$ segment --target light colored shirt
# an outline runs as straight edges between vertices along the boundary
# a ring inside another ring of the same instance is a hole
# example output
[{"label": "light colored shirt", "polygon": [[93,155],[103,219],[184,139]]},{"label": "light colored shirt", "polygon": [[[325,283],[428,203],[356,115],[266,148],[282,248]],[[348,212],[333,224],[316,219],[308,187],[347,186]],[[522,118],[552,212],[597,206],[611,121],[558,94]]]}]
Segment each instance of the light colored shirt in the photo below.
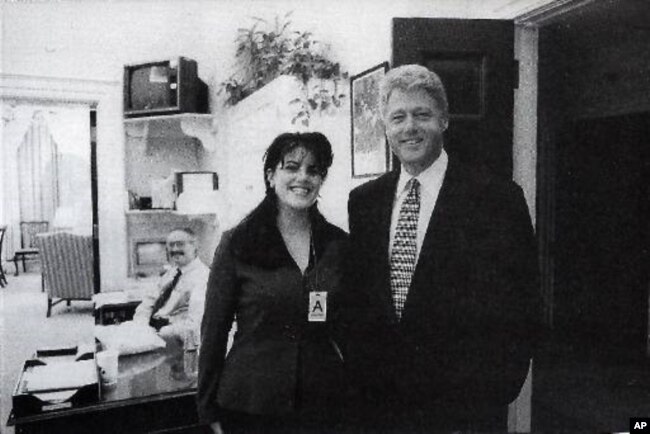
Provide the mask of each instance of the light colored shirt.
[{"label": "light colored shirt", "polygon": [[[195,258],[192,262],[181,268],[181,275],[168,300],[156,313],[156,317],[167,318],[170,324],[160,329],[159,333],[163,335],[183,337],[187,329],[193,328],[198,339],[199,335],[200,325],[203,316],[205,296],[209,271],[208,267],[201,262],[199,258]],[[137,307],[133,321],[148,324],[155,304],[166,284],[172,281],[178,270],[175,266],[162,275],[157,285],[145,293],[141,304]]]},{"label": "light colored shirt", "polygon": [[[415,177],[420,182],[420,209],[417,228],[416,249],[416,264],[419,256],[432,214],[435,207],[448,165],[448,156],[443,148],[439,157],[435,160],[433,164]],[[395,236],[398,219],[402,204],[409,191],[405,188],[409,180],[413,178],[402,166],[398,181],[392,211],[390,230],[390,241],[389,256],[391,254]]]}]

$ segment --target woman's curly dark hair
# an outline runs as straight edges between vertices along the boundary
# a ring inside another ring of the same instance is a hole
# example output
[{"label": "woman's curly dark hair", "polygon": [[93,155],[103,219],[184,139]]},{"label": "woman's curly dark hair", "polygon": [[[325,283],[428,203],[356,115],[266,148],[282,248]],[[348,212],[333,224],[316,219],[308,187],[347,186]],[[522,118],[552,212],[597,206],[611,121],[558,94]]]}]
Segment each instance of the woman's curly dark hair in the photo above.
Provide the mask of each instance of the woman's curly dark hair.
[{"label": "woman's curly dark hair", "polygon": [[264,154],[264,162],[263,173],[267,196],[276,194],[267,178],[267,170],[275,170],[278,164],[282,163],[286,155],[297,148],[303,148],[313,155],[320,175],[325,178],[332,164],[333,158],[332,148],[330,143],[326,136],[319,132],[295,133],[283,133],[276,137]]}]

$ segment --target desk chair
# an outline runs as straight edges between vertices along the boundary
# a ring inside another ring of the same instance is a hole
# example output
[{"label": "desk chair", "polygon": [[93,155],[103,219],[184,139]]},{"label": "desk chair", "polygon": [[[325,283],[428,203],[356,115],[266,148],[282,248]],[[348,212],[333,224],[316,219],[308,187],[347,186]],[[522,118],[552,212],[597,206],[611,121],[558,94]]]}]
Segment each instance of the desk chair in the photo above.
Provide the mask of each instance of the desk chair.
[{"label": "desk chair", "polygon": [[0,287],[4,287],[7,283],[5,272],[3,268],[2,261],[3,243],[7,227],[6,225],[0,225]]},{"label": "desk chair", "polygon": [[26,272],[25,260],[39,259],[39,251],[36,245],[36,241],[35,236],[40,233],[47,232],[49,229],[49,221],[20,221],[21,244],[21,248],[15,251],[13,259],[10,261],[14,262],[15,268],[15,276],[19,275],[18,261],[22,261],[23,272]]},{"label": "desk chair", "polygon": [[[52,306],[65,300],[69,306],[72,300],[91,300],[94,293],[94,271],[93,266],[94,260],[92,235],[80,235],[63,232],[40,233],[35,237],[41,254],[43,281],[47,291],[48,303],[46,317],[50,316]],[[54,301],[55,297],[60,300]]]}]

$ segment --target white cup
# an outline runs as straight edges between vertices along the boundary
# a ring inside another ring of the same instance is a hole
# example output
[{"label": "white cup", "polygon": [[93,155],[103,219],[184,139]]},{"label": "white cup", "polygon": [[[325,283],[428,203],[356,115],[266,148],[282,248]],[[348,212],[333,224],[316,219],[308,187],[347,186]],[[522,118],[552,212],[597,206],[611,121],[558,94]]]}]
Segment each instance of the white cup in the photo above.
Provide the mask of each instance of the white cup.
[{"label": "white cup", "polygon": [[118,363],[119,353],[114,350],[106,350],[96,353],[97,366],[99,367],[102,384],[106,386],[112,385],[117,383],[118,373]]}]

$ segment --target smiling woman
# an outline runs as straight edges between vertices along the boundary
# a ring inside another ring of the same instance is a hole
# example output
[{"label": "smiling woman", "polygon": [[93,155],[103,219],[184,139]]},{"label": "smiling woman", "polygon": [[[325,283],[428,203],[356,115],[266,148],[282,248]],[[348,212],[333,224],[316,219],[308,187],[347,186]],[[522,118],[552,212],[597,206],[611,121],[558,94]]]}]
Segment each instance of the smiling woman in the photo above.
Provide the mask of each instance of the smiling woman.
[{"label": "smiling woman", "polygon": [[[267,190],[277,197],[279,210],[283,213],[299,212],[307,209],[314,205],[332,159],[330,150],[329,155],[317,155],[329,153],[324,148],[319,149],[316,145],[302,145],[297,141],[288,141],[289,136],[281,136],[276,140],[279,144],[275,146],[280,148],[280,143],[286,142],[280,150],[281,154],[275,152],[267,156],[265,167]],[[277,156],[283,156],[276,163]]]},{"label": "smiling woman", "polygon": [[[219,432],[223,427],[228,432],[291,432],[305,428],[325,432],[334,432],[342,420],[343,362],[336,335],[336,314],[341,294],[341,268],[347,236],[341,229],[328,223],[319,212],[316,205],[320,190],[333,159],[329,140],[321,133],[284,133],[275,139],[265,153],[264,174],[266,198],[232,230],[225,232],[216,253],[208,285],[199,365],[198,406],[200,418]],[[229,356],[225,358],[228,334],[236,316],[237,330]]]},{"label": "smiling woman", "polygon": [[[327,168],[331,165],[331,148],[326,138],[318,133],[307,133],[301,141],[298,135],[287,134],[279,136],[271,146],[271,155],[267,156],[265,167],[267,190],[276,197],[278,212],[277,223],[284,241],[289,252],[303,274],[309,263],[311,228],[308,218],[308,211],[315,203],[327,172]],[[276,162],[277,156],[281,159]]]}]

